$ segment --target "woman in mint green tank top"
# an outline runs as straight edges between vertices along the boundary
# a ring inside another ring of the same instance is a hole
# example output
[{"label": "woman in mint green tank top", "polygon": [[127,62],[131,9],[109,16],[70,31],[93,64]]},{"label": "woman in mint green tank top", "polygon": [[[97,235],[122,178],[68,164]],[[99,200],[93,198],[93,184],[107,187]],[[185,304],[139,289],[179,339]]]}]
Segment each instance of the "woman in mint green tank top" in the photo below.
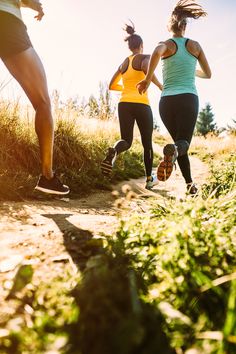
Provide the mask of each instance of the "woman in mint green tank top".
[{"label": "woman in mint green tank top", "polygon": [[[157,169],[157,176],[160,181],[166,181],[170,176],[177,159],[182,174],[185,180],[187,187],[187,192],[193,194],[197,194],[197,188],[192,179],[188,152],[196,122],[199,108],[197,90],[195,84],[195,76],[202,78],[211,78],[211,71],[203,50],[198,42],[192,40],[185,37],[185,32],[188,18],[197,19],[207,14],[202,7],[194,1],[186,0],[180,0],[175,6],[171,15],[168,28],[172,35],[172,38],[159,43],[153,52],[145,79],[138,84],[138,89],[141,94],[145,92],[150,84],[152,76],[161,58],[162,63],[163,89],[159,106],[160,115],[163,122],[173,140],[173,144],[167,144],[163,150],[164,157]],[[198,62],[201,69],[195,69]]]}]

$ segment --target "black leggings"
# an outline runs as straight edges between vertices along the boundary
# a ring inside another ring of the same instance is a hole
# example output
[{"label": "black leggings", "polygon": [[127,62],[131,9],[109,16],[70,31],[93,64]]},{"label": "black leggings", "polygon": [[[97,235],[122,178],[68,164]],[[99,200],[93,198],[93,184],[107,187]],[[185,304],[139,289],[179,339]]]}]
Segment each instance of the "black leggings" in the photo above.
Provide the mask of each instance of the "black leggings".
[{"label": "black leggings", "polygon": [[198,96],[191,94],[178,94],[180,95],[167,96],[163,96],[160,101],[159,106],[160,115],[163,122],[165,126],[170,134],[178,149],[178,163],[182,174],[186,182],[191,184],[192,180],[190,167],[190,163],[187,152],[192,138],[198,114],[199,104],[198,100]]},{"label": "black leggings", "polygon": [[145,104],[138,103],[120,102],[118,106],[118,111],[120,127],[121,139],[115,143],[114,147],[118,154],[129,149],[132,145],[134,124],[136,120],[141,136],[142,143],[144,150],[144,161],[146,173],[146,176],[151,176],[153,159],[152,137],[153,129],[153,117],[151,107]]}]

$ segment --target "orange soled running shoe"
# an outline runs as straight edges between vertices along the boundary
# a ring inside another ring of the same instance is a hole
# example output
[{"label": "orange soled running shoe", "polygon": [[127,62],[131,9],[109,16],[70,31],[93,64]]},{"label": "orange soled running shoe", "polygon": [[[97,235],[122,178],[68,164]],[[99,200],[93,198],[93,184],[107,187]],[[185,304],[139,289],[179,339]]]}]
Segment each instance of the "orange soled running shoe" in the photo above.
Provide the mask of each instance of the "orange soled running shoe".
[{"label": "orange soled running shoe", "polygon": [[177,148],[175,144],[167,144],[164,148],[163,150],[164,158],[160,163],[157,169],[157,177],[159,181],[166,181],[170,176],[173,170],[173,168],[175,164],[175,162],[178,156],[178,153]]}]

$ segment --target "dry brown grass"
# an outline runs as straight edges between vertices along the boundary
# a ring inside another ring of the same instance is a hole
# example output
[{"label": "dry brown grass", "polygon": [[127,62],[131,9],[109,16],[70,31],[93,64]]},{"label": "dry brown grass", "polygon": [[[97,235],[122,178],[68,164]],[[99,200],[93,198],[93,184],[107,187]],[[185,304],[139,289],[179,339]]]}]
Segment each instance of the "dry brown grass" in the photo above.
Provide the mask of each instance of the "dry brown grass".
[{"label": "dry brown grass", "polygon": [[214,158],[220,158],[222,154],[227,155],[234,153],[236,150],[236,136],[232,135],[227,135],[224,137],[218,137],[210,135],[209,134],[206,138],[197,136],[193,138],[190,150],[192,153],[200,155],[200,157],[205,157],[208,155],[216,157]]},{"label": "dry brown grass", "polygon": [[[59,176],[63,174],[63,181],[70,186],[75,195],[81,195],[89,191],[93,188],[109,188],[110,182],[104,179],[100,170],[100,164],[106,153],[108,146],[113,145],[116,140],[119,139],[119,124],[117,119],[103,120],[82,116],[80,111],[74,107],[66,106],[65,107],[54,109],[55,131],[54,164],[56,171]],[[36,135],[34,129],[34,113],[30,107],[22,107],[17,103],[10,103],[2,100],[0,107],[0,142],[1,146],[0,155],[0,185],[1,189],[0,200],[27,197],[32,195],[33,188],[40,173],[40,166],[39,149]],[[114,170],[114,181],[119,180],[138,177],[144,174],[141,144],[135,140],[132,149],[123,155],[121,159],[117,159],[116,167]]]}]

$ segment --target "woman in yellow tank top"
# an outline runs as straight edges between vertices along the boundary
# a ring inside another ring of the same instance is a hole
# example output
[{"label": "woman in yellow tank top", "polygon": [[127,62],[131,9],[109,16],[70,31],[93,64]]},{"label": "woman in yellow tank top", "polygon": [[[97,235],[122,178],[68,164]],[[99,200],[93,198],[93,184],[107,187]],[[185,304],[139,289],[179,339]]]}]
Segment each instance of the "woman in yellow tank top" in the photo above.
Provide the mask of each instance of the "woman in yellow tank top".
[{"label": "woman in yellow tank top", "polygon": [[[110,90],[120,91],[121,93],[120,101],[118,107],[118,112],[120,127],[121,139],[114,144],[114,146],[109,148],[106,156],[101,165],[102,172],[105,176],[110,177],[115,160],[117,155],[131,147],[133,139],[133,131],[135,122],[136,120],[141,136],[141,138],[144,151],[144,161],[147,180],[146,183],[146,188],[150,189],[154,186],[154,181],[151,174],[152,170],[153,156],[152,142],[153,122],[152,110],[150,106],[147,92],[141,96],[136,87],[139,82],[144,79],[146,73],[148,68],[148,64],[150,59],[150,55],[143,55],[143,42],[141,37],[135,33],[134,25],[131,26],[127,24],[125,29],[129,36],[124,40],[128,42],[128,46],[132,53],[129,57],[126,58],[112,77],[109,87]],[[153,74],[152,81],[160,89],[162,89],[162,85]]]}]

